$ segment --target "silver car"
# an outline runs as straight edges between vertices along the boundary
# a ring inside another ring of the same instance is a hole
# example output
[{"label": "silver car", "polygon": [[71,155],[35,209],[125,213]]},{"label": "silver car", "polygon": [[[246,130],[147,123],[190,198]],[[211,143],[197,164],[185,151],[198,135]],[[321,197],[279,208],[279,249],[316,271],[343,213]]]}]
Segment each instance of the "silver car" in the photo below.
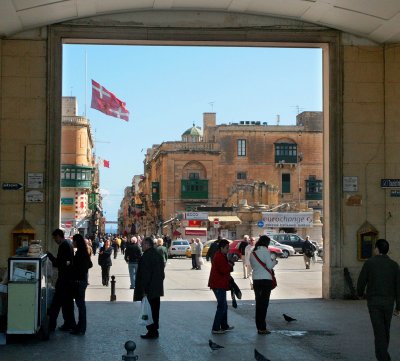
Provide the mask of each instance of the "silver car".
[{"label": "silver car", "polygon": [[186,257],[186,252],[189,248],[190,251],[190,245],[188,240],[184,240],[181,239],[177,240],[172,240],[168,252],[169,257],[172,258],[175,256],[179,256]]},{"label": "silver car", "polygon": [[282,254],[281,258],[288,258],[288,257],[293,255],[296,253],[294,248],[291,246],[282,244],[272,239],[271,238],[270,245],[271,245],[278,248],[282,250]]}]

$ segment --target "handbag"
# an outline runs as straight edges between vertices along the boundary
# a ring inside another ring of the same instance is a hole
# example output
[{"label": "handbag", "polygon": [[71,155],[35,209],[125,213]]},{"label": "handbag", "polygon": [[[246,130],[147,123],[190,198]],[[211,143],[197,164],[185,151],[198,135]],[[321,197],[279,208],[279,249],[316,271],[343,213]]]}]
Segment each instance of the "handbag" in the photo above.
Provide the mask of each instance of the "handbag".
[{"label": "handbag", "polygon": [[254,251],[253,250],[252,254],[255,258],[262,266],[264,268],[269,272],[272,278],[272,286],[271,288],[272,290],[276,288],[277,286],[277,281],[275,275],[275,273],[273,269],[272,270],[268,269],[268,268],[265,263],[262,262]]},{"label": "handbag", "polygon": [[145,326],[147,326],[153,324],[153,321],[151,307],[146,295],[142,299],[141,304],[141,308],[139,316],[139,324]]}]

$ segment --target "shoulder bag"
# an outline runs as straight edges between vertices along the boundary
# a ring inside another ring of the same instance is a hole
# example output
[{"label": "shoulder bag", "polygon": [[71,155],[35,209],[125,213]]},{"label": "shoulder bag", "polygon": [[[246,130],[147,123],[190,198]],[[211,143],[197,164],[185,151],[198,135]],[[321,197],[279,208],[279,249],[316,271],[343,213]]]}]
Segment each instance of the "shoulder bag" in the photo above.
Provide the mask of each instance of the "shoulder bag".
[{"label": "shoulder bag", "polygon": [[266,264],[261,261],[255,252],[254,250],[252,253],[255,258],[267,272],[269,272],[272,278],[272,285],[271,289],[275,289],[277,286],[277,282],[274,271],[273,269],[270,270],[266,265]]}]

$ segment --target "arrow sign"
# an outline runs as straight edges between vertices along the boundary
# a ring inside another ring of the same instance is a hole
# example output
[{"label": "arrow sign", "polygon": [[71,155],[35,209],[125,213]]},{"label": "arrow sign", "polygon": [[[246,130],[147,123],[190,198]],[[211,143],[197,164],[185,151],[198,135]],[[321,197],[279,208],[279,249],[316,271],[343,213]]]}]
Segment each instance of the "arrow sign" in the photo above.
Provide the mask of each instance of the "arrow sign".
[{"label": "arrow sign", "polygon": [[23,188],[23,184],[17,183],[3,183],[2,185],[2,189],[5,190],[18,190],[22,188]]}]

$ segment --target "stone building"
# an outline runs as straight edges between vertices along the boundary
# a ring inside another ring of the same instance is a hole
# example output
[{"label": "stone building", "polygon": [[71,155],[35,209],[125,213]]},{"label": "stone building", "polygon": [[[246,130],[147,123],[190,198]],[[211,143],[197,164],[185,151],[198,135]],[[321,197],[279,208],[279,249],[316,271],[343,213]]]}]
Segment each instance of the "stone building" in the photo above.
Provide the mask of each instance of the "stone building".
[{"label": "stone building", "polygon": [[99,173],[93,153],[93,139],[89,119],[78,115],[78,105],[75,97],[63,97],[62,136],[61,159],[61,180],[60,191],[61,195],[60,199],[61,209],[61,227],[66,230],[66,234],[79,232],[83,235],[91,235],[99,231],[101,215],[101,201],[99,191]]},{"label": "stone building", "polygon": [[155,145],[147,151],[145,162],[145,173],[144,198],[146,211],[152,219],[153,228],[150,233],[160,232],[160,225],[180,212],[197,210],[203,206],[226,207],[235,207],[245,200],[250,206],[263,204],[272,207],[288,202],[298,209],[301,202],[309,202],[310,206],[321,209],[322,205],[322,112],[307,112],[298,116],[296,125],[291,126],[273,125],[257,122],[245,122],[216,125],[216,113],[204,113],[203,122],[203,129],[194,125],[182,134],[182,141],[174,142],[165,142],[160,145]]}]

